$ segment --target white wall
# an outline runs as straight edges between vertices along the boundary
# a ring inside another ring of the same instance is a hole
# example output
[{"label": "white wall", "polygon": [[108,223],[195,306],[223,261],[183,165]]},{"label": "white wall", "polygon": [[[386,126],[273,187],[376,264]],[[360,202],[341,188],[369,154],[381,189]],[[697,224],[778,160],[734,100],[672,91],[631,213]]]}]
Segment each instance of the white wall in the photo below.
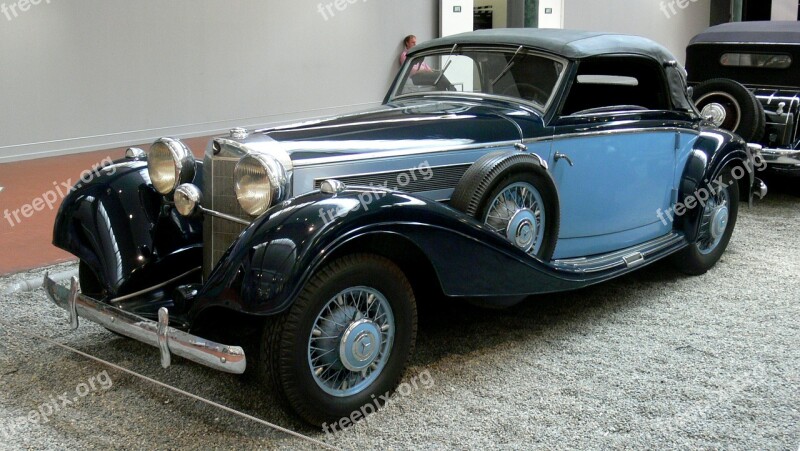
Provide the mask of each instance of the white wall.
[{"label": "white wall", "polygon": [[784,20],[793,21],[797,20],[798,14],[798,0],[772,0],[772,14],[771,19],[775,21],[782,21]]},{"label": "white wall", "polygon": [[691,38],[709,26],[710,12],[710,0],[565,0],[565,28],[582,29],[596,31],[607,31],[638,35],[650,38],[667,47],[681,62],[685,62],[685,49]]},{"label": "white wall", "polygon": [[[565,0],[540,0],[539,9],[539,28],[564,28],[564,4]],[[549,10],[551,10],[550,14],[545,13]]]},{"label": "white wall", "polygon": [[[438,4],[435,0],[311,0],[169,0],[45,0],[0,18],[0,89],[2,93],[0,148],[0,162],[147,142],[161,135],[186,136],[218,133],[236,125],[253,126],[350,110],[380,102],[398,68],[397,60],[405,34],[416,34],[420,42],[437,36]],[[11,6],[20,0],[3,0]]]},{"label": "white wall", "polygon": [[[440,0],[439,32],[439,36],[448,36],[464,32],[472,31],[474,24],[474,0]],[[460,8],[460,12],[455,12],[455,8]]]}]

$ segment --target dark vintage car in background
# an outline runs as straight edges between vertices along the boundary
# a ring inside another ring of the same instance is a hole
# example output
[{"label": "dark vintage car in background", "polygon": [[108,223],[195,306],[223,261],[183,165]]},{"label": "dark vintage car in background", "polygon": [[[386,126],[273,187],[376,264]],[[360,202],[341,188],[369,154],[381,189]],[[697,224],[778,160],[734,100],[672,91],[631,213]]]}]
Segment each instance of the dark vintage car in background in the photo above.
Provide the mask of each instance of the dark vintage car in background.
[{"label": "dark vintage car in background", "polygon": [[791,175],[800,175],[800,21],[750,22],[730,23],[712,27],[693,38],[687,49],[688,82],[694,87],[693,97],[702,114],[718,126],[738,133],[746,140],[763,146],[763,155],[771,171]]},{"label": "dark vintage car in background", "polygon": [[[146,154],[136,148],[90,183],[78,187],[62,203],[55,226],[53,243],[80,258],[80,277],[67,289],[45,278],[49,298],[68,311],[74,328],[83,317],[118,333],[159,347],[165,368],[174,354],[222,371],[263,373],[288,407],[313,424],[335,421],[381,399],[399,384],[415,345],[418,305],[444,296],[506,306],[529,295],[573,290],[617,277],[669,256],[685,273],[702,274],[718,262],[732,235],[739,206],[767,193],[756,173],[760,159],[737,135],[706,125],[689,99],[684,70],[664,48],[644,38],[574,31],[517,29],[482,31],[434,40],[414,48],[389,90],[383,105],[366,112],[251,132],[239,128],[211,141],[201,162],[177,139],[159,138]],[[201,337],[236,343],[231,347]]]}]

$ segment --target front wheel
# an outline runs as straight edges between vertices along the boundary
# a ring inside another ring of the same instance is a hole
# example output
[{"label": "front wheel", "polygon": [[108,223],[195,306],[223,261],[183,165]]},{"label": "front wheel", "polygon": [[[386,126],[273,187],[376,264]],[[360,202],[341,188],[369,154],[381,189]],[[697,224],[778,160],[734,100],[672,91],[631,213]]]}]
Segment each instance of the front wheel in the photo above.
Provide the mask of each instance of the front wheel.
[{"label": "front wheel", "polygon": [[266,327],[261,341],[263,361],[261,366],[268,374],[280,398],[303,419],[315,425],[335,422],[356,412],[375,412],[399,383],[415,345],[417,322],[415,298],[411,286],[402,271],[392,261],[376,255],[357,254],[338,259],[320,270],[305,287],[290,310]]},{"label": "front wheel", "polygon": [[700,229],[696,240],[686,248],[673,257],[673,263],[678,270],[690,275],[700,275],[705,273],[717,263],[728,246],[737,220],[739,200],[739,187],[737,181],[730,176],[723,178],[724,189],[720,186],[709,186],[705,188],[711,194],[703,207],[700,220]]}]

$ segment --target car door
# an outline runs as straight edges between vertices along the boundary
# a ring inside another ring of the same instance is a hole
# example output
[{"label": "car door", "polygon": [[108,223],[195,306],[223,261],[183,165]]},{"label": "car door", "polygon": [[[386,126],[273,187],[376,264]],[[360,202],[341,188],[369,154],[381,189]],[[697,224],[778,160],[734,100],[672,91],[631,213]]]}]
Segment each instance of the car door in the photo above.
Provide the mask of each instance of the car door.
[{"label": "car door", "polygon": [[[563,108],[554,122],[554,135],[549,164],[559,191],[561,212],[559,240],[554,257],[558,259],[595,255],[622,249],[654,239],[670,232],[671,224],[659,219],[658,211],[667,211],[674,198],[676,151],[679,146],[678,129],[670,125],[669,99],[664,78],[655,81],[644,78],[663,72],[657,65],[652,67],[647,60],[631,65],[631,57],[613,64],[589,64],[579,69]],[[653,89],[660,89],[664,92],[653,95]]]}]

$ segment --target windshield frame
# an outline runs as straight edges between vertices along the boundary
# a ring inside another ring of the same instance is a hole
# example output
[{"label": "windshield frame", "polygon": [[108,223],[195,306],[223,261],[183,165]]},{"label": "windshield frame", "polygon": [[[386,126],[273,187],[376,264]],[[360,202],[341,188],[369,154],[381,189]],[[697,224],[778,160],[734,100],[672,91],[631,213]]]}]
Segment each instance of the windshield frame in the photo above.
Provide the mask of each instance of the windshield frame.
[{"label": "windshield frame", "polygon": [[[550,109],[562,88],[569,71],[570,60],[560,56],[527,47],[523,47],[519,53],[548,59],[563,66],[547,101],[544,105],[518,97],[506,95],[456,91],[434,91],[399,94],[401,88],[411,75],[411,62],[419,58],[425,58],[431,56],[440,56],[445,57],[451,54],[452,46],[442,46],[411,55],[407,58],[400,70],[387,96],[387,102],[404,99],[447,96],[508,101],[521,104],[540,112],[544,113]],[[480,45],[458,44],[456,51],[452,55],[463,55],[464,51],[479,52],[491,52],[513,54],[519,50],[520,45]]]}]

